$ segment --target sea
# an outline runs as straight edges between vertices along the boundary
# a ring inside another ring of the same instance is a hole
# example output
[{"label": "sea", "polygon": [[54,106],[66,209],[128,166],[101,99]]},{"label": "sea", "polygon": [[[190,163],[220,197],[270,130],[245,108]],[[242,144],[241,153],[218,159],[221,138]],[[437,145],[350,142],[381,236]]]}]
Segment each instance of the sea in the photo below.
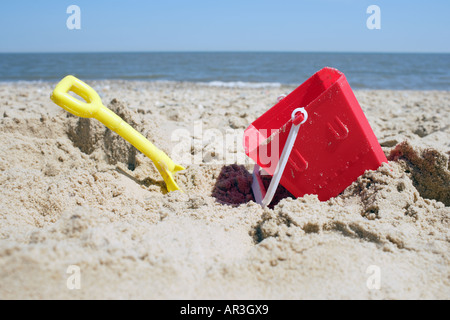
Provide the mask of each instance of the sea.
[{"label": "sea", "polygon": [[427,90],[450,90],[450,54],[380,53],[280,52],[142,52],[108,53],[0,53],[0,82],[23,81],[58,81],[70,73],[84,80],[99,80],[112,79],[154,81],[196,82],[213,86],[244,87],[255,87],[287,85],[299,85],[317,71],[327,66],[336,68],[344,73],[348,81],[353,89]]}]

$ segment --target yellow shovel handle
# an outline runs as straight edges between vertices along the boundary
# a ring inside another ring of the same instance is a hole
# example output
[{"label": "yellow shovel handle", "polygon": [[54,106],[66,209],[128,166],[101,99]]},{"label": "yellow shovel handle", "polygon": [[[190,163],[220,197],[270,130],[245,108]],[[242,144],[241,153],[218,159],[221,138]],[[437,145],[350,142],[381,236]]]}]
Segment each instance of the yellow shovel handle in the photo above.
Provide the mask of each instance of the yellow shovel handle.
[{"label": "yellow shovel handle", "polygon": [[[73,76],[69,75],[60,81],[55,88],[50,98],[58,105],[73,114],[80,117],[89,118],[93,117],[103,105],[99,96],[90,86]],[[84,99],[86,103],[68,94],[69,90],[73,92]]]},{"label": "yellow shovel handle", "polygon": [[[87,118],[95,118],[101,122],[110,129],[117,133],[152,160],[161,175],[165,181],[168,191],[180,190],[173,177],[174,172],[186,169],[174,163],[164,152],[157,148],[141,134],[134,129],[121,118],[102,104],[101,100],[97,93],[88,85],[82,81],[70,75],[60,81],[55,88],[51,96],[51,98],[55,103],[76,116]],[[73,92],[84,99],[86,103],[70,95],[69,91]]]}]

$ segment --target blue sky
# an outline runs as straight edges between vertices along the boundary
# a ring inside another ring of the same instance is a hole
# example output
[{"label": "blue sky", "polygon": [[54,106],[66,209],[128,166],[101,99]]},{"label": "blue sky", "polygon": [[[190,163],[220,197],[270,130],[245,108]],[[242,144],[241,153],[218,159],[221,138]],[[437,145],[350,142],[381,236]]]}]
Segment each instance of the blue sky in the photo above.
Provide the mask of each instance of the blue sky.
[{"label": "blue sky", "polygon": [[[0,52],[55,52],[142,51],[345,51],[368,52],[450,52],[450,0],[369,0],[230,0],[224,1],[188,0],[128,0],[124,1],[46,0],[35,1],[27,0],[0,1]],[[67,7],[74,4],[81,8],[81,30],[69,30],[66,26],[66,21],[69,16],[66,12]],[[366,12],[367,7],[374,4],[381,8],[381,30],[369,30],[366,26],[366,21],[369,16]]]}]

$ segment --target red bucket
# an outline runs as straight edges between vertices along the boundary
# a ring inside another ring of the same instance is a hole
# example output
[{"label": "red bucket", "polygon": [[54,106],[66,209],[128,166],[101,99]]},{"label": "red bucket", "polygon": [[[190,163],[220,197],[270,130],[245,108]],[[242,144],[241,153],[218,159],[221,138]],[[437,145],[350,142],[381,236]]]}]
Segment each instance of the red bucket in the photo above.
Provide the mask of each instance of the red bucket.
[{"label": "red bucket", "polygon": [[343,73],[335,69],[326,67],[316,73],[305,82],[252,123],[244,132],[244,146],[246,154],[258,164],[268,174],[273,175],[292,125],[291,114],[297,108],[304,107],[308,114],[307,120],[301,127],[280,181],[283,186],[296,197],[300,197],[306,194],[317,194],[320,200],[324,201],[336,196],[340,193],[367,170],[374,170],[387,160],[358,102]]}]

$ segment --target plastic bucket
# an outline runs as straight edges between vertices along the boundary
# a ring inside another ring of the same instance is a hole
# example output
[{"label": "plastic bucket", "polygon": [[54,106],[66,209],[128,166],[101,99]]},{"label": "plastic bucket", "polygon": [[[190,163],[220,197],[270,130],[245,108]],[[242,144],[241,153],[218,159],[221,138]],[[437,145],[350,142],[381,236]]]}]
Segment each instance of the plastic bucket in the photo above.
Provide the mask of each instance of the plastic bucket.
[{"label": "plastic bucket", "polygon": [[324,201],[339,194],[367,170],[374,170],[387,160],[358,102],[343,73],[333,68],[326,67],[316,73],[296,89],[252,123],[244,132],[244,147],[246,154],[258,164],[268,174],[273,175],[276,166],[283,149],[292,124],[291,114],[295,108],[304,107],[308,114],[308,119],[301,127],[281,179],[280,183],[297,198],[307,194],[317,194],[319,199]]}]

